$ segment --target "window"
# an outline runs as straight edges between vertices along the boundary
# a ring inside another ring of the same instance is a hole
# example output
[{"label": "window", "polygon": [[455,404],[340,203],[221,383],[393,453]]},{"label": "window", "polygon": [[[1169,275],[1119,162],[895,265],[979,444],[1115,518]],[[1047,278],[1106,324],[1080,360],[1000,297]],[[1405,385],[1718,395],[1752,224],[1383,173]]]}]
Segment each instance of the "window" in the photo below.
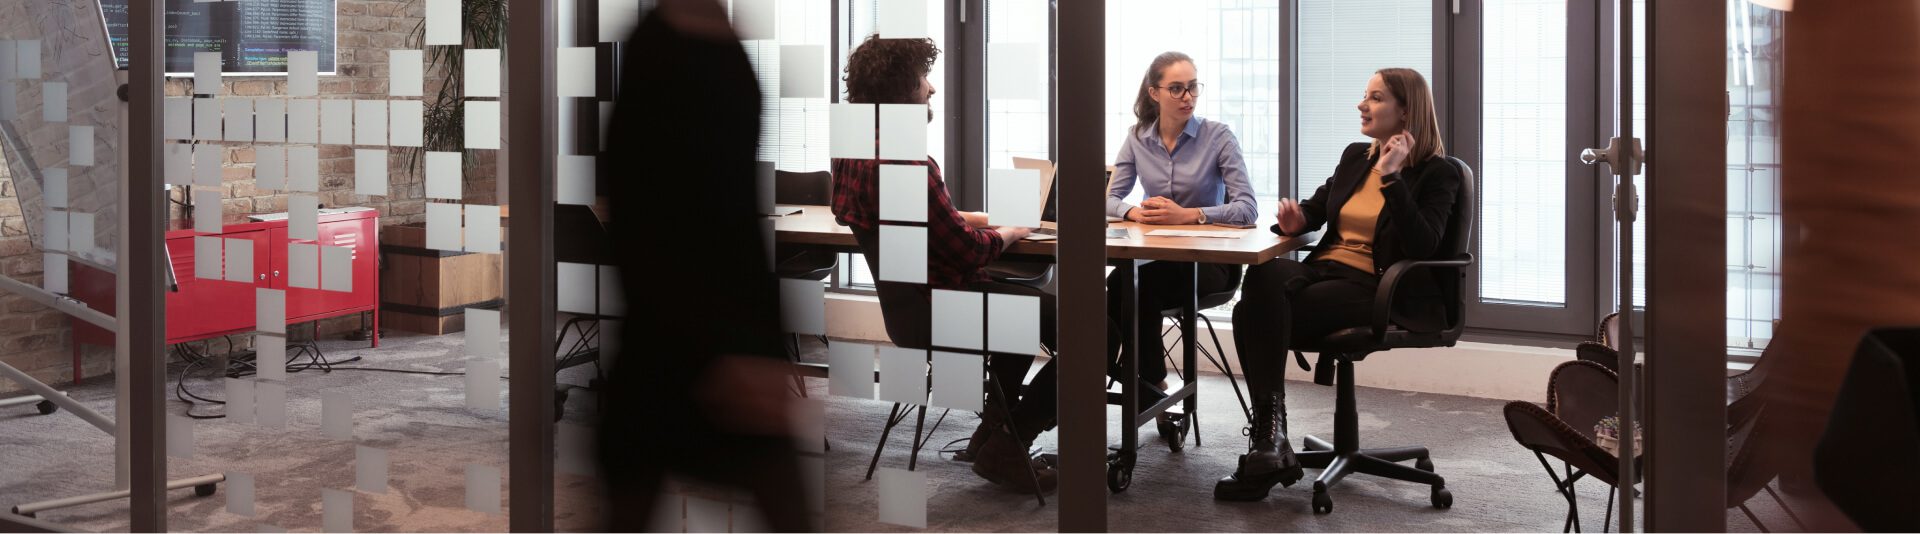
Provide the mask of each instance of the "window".
[{"label": "window", "polygon": [[1567,301],[1567,165],[1570,154],[1567,141],[1567,7],[1564,0],[1489,0],[1483,3],[1481,169],[1477,169],[1481,187],[1479,264],[1481,271],[1479,299],[1501,303],[1564,306]]},{"label": "window", "polygon": [[[1332,173],[1343,150],[1349,143],[1368,140],[1359,133],[1357,104],[1373,71],[1389,67],[1412,68],[1433,80],[1432,0],[1385,0],[1366,2],[1331,0],[1300,0],[1298,19],[1298,135],[1293,148],[1298,172],[1294,196],[1309,197]],[[1379,28],[1393,28],[1391,32],[1380,32]]]},{"label": "window", "polygon": [[[1042,94],[1047,96],[1039,100],[1007,99],[988,99],[987,136],[987,168],[1011,168],[1013,157],[1051,159],[1050,79],[1043,79]],[[1041,52],[1051,57],[1046,45],[1050,40],[1048,3],[1033,1],[990,1],[986,4],[988,43],[995,43],[1039,43]],[[996,60],[989,47],[989,62]]]},{"label": "window", "polygon": [[1780,289],[1781,229],[1779,192],[1780,160],[1779,156],[1778,89],[1783,85],[1783,54],[1784,12],[1754,6],[1749,0],[1734,1],[1728,29],[1728,85],[1729,99],[1727,167],[1728,179],[1727,235],[1728,243],[1727,332],[1729,348],[1764,349],[1772,335],[1772,322],[1780,317]]},{"label": "window", "polygon": [[787,45],[828,45],[831,31],[830,0],[787,0],[777,3],[779,11],[777,39],[744,41],[743,45],[761,86],[763,115],[758,159],[775,163],[776,168],[783,171],[805,172],[829,169],[828,146],[829,134],[828,99],[812,98],[782,98],[780,94],[781,47]]}]

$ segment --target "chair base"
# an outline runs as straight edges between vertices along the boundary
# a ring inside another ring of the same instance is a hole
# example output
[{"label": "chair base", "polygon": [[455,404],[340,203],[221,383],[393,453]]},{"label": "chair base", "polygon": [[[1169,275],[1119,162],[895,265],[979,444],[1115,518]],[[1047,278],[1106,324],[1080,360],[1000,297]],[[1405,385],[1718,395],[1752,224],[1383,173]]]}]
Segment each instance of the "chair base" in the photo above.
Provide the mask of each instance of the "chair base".
[{"label": "chair base", "polygon": [[[1371,449],[1359,448],[1356,400],[1352,362],[1348,357],[1336,358],[1336,385],[1335,442],[1312,436],[1303,438],[1303,450],[1295,454],[1304,467],[1322,470],[1314,481],[1313,512],[1318,513],[1332,512],[1332,502],[1329,490],[1350,474],[1358,473],[1431,486],[1430,502],[1435,508],[1446,509],[1452,506],[1452,495],[1445,485],[1445,478],[1435,473],[1428,448],[1417,446]],[[1416,461],[1414,467],[1400,464],[1408,460]]]}]

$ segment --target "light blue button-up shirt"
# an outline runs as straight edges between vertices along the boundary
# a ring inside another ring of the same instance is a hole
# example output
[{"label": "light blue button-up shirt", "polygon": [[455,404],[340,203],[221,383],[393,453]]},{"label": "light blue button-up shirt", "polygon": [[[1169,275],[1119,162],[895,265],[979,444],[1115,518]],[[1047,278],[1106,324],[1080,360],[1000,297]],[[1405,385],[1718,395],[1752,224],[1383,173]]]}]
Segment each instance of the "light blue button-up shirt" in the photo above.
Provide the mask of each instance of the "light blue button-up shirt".
[{"label": "light blue button-up shirt", "polygon": [[1171,151],[1159,140],[1157,123],[1133,134],[1123,143],[1115,162],[1116,172],[1111,183],[1107,205],[1109,216],[1122,217],[1135,206],[1124,202],[1137,182],[1142,186],[1147,197],[1163,196],[1183,207],[1200,208],[1209,222],[1234,225],[1253,225],[1258,215],[1254,194],[1236,137],[1225,124],[1195,116],[1190,118]]}]

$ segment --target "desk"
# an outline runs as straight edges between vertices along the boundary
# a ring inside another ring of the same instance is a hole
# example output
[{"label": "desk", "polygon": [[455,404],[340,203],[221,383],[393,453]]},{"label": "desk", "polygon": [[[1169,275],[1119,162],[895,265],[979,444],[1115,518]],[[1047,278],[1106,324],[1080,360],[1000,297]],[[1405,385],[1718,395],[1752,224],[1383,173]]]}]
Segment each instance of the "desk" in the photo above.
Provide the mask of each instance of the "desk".
[{"label": "desk", "polygon": [[[1109,228],[1127,228],[1130,237],[1107,239],[1106,254],[1110,264],[1116,266],[1123,292],[1123,314],[1137,315],[1137,286],[1138,266],[1149,261],[1168,261],[1252,265],[1258,265],[1311,244],[1317,236],[1280,237],[1264,228],[1248,229],[1241,238],[1147,237],[1144,233],[1159,229],[1188,230],[1228,230],[1222,227],[1203,225],[1161,226],[1127,222],[1111,222]],[[1197,383],[1195,326],[1198,295],[1190,291],[1195,296],[1181,308],[1183,348],[1182,387],[1154,405],[1139,410],[1135,379],[1118,380],[1123,390],[1118,394],[1109,393],[1109,403],[1122,405],[1122,450],[1109,456],[1109,488],[1116,493],[1129,487],[1138,445],[1137,429],[1141,421],[1150,421],[1178,402],[1190,416],[1197,410]],[[840,251],[860,252],[852,231],[836,222],[828,206],[805,206],[802,213],[773,219],[776,242],[821,246]],[[1123,339],[1120,376],[1131,377],[1137,375],[1140,336],[1157,336],[1159,332],[1147,333],[1136,332],[1132,339]],[[1005,254],[1049,258],[1056,254],[1057,240],[1024,240],[1009,247]],[[1272,214],[1262,213],[1256,221],[1272,220]],[[1155,314],[1161,310],[1143,310]]]}]

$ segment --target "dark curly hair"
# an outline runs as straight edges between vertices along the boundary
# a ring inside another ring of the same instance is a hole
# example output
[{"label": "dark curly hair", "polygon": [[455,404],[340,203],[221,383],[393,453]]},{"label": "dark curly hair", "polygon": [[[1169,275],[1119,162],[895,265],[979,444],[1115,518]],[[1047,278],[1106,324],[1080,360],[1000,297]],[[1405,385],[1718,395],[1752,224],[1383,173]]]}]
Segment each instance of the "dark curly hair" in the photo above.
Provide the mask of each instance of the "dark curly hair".
[{"label": "dark curly hair", "polygon": [[931,39],[882,39],[872,34],[848,55],[844,79],[847,89],[847,102],[854,103],[896,104],[912,103],[910,97],[920,87],[920,78],[930,73],[940,50]]}]

